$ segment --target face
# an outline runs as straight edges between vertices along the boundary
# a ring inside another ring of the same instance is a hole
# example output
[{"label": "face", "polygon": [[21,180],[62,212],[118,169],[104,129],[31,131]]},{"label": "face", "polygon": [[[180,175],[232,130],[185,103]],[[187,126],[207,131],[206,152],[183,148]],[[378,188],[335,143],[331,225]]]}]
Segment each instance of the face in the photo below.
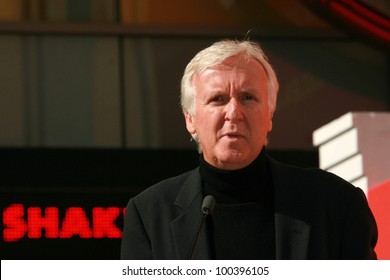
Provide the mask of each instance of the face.
[{"label": "face", "polygon": [[272,121],[268,106],[267,78],[264,70],[260,63],[252,58],[248,58],[238,55],[227,59],[219,65],[209,68],[193,77],[193,84],[196,90],[196,104],[194,114],[185,113],[187,130],[192,134],[196,133],[202,147],[204,159],[210,164],[218,168],[230,170],[243,168],[253,162],[260,153],[267,140],[267,134],[272,128]]}]

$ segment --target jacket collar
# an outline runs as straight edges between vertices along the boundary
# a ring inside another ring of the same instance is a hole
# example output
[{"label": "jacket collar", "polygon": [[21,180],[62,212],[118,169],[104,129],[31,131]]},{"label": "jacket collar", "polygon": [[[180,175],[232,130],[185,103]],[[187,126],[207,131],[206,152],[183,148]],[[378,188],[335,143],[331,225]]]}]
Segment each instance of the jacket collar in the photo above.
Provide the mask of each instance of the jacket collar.
[{"label": "jacket collar", "polygon": [[[307,255],[310,236],[310,226],[296,215],[291,215],[296,207],[297,203],[305,203],[298,200],[305,196],[298,191],[301,189],[294,186],[298,183],[291,179],[291,168],[268,157],[272,176],[275,194],[275,225],[276,259],[306,259]],[[171,222],[171,230],[174,240],[176,253],[179,259],[189,259],[191,252],[202,218],[201,207],[203,196],[201,181],[198,168],[189,173],[191,174],[184,183],[176,198],[175,205],[183,210],[182,214],[180,215]],[[210,241],[204,229],[203,231],[196,252],[195,258],[200,259],[209,259],[213,256],[210,247]]]},{"label": "jacket collar", "polygon": [[[200,175],[199,174],[199,169],[197,168],[190,173],[190,175],[184,183],[176,198],[175,205],[183,210],[182,214],[172,220],[170,225],[172,234],[174,240],[176,253],[179,259],[184,259],[182,260],[190,259],[192,249],[194,245],[197,233],[199,230],[203,215],[201,211],[201,207],[203,199],[203,195]],[[208,236],[204,227],[200,237],[200,239],[195,252],[195,259],[211,259],[211,253]]]},{"label": "jacket collar", "polygon": [[299,187],[304,183],[294,177],[294,168],[276,161],[269,157],[268,160],[272,177],[274,189],[275,209],[275,231],[276,253],[276,259],[307,259],[308,250],[308,246],[310,238],[310,225],[305,222],[302,217],[302,213],[297,213],[297,205],[306,205],[304,190]]}]

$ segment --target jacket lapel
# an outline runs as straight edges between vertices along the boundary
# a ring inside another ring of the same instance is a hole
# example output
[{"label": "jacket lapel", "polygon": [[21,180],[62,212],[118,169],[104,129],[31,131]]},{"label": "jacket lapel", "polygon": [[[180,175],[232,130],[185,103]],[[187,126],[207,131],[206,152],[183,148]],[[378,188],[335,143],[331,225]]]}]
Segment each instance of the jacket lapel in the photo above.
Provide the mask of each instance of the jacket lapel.
[{"label": "jacket lapel", "polygon": [[276,259],[283,260],[289,259],[296,260],[300,260],[307,259],[308,244],[310,235],[310,226],[302,221],[281,214],[275,213],[275,230],[276,252]]},{"label": "jacket lapel", "polygon": [[276,259],[307,259],[308,250],[311,226],[305,223],[301,213],[297,213],[297,205],[305,205],[306,201],[304,199],[303,189],[300,187],[302,183],[293,179],[293,171],[286,165],[269,158],[269,165],[273,180],[275,204],[275,235]]},{"label": "jacket lapel", "polygon": [[[170,225],[176,252],[178,259],[190,259],[191,252],[195,242],[196,236],[200,226],[202,219],[201,205],[202,205],[203,196],[201,184],[201,180],[198,169],[195,169],[184,183],[175,201],[175,205],[181,209],[182,213],[173,220],[172,220]],[[196,250],[195,259],[210,259],[210,253],[208,237],[206,233],[206,227],[204,227]]]}]

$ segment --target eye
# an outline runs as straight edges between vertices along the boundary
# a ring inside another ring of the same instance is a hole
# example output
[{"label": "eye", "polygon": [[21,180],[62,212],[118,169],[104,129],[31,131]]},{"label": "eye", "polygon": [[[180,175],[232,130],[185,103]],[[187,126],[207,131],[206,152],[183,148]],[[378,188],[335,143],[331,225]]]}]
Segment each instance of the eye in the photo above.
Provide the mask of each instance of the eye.
[{"label": "eye", "polygon": [[226,99],[226,97],[222,95],[217,95],[210,97],[208,101],[208,103],[214,103],[219,104],[223,103]]},{"label": "eye", "polygon": [[256,97],[252,94],[247,92],[243,92],[241,96],[240,97],[242,101],[249,101],[256,100]]}]

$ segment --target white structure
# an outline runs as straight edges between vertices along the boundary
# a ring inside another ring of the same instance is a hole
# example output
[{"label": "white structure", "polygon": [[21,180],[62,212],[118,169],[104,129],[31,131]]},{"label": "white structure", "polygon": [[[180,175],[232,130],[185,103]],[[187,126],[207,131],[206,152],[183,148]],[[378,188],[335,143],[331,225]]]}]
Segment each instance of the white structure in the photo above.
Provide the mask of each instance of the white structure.
[{"label": "white structure", "polygon": [[314,131],[313,136],[313,144],[319,147],[319,164],[320,168],[333,173],[343,178],[358,187],[362,188],[366,194],[370,188],[379,184],[390,178],[390,113],[386,112],[350,112]]}]

